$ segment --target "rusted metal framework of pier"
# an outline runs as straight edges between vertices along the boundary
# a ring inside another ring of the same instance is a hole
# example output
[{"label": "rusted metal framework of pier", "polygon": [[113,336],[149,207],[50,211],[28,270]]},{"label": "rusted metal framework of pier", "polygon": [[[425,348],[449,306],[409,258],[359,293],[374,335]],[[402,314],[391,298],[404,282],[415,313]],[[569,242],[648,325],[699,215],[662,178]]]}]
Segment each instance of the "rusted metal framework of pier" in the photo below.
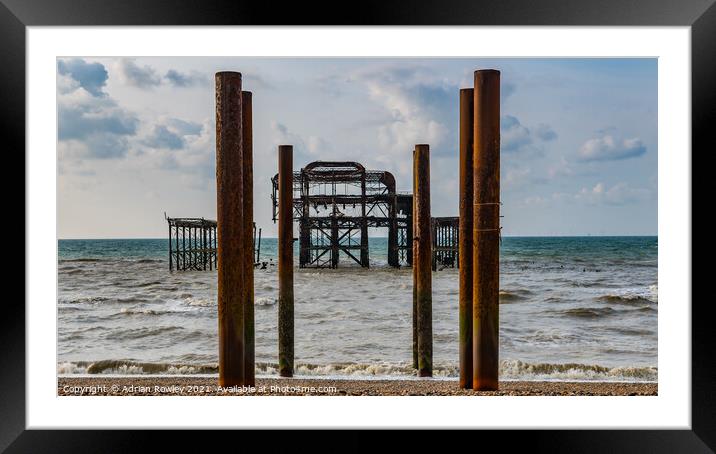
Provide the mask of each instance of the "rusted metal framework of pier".
[{"label": "rusted metal framework of pier", "polygon": [[[169,271],[210,270],[216,269],[217,263],[217,221],[200,218],[168,218],[169,238]],[[260,263],[261,230],[254,222],[253,228],[254,264]]]},{"label": "rusted metal framework of pier", "polygon": [[[408,224],[403,197],[396,194],[395,177],[388,171],[367,170],[360,163],[347,161],[316,161],[293,173],[293,218],[299,225],[299,267],[337,268],[341,253],[363,267],[369,267],[368,228],[388,228],[388,262],[390,266],[399,266],[402,255],[407,262],[408,236]],[[273,221],[277,220],[278,194],[278,177],[274,176],[272,180]]]},{"label": "rusted metal framework of pier", "polygon": [[[363,267],[370,267],[368,239],[368,228],[388,228],[388,262],[390,266],[412,265],[413,259],[412,245],[413,241],[413,195],[409,193],[397,193],[395,178],[389,171],[367,170],[360,163],[348,161],[316,161],[293,173],[293,220],[299,225],[299,267],[337,268],[341,254]],[[434,231],[433,242],[436,248],[433,254],[433,267],[457,267],[457,217],[445,218],[433,218]],[[278,174],[272,178],[273,222],[278,219]]]},{"label": "rusted metal framework of pier", "polygon": [[169,230],[169,265],[170,271],[203,270],[212,270],[216,268],[217,259],[216,252],[216,221],[199,218],[167,218]]},{"label": "rusted metal framework of pier", "polygon": [[431,219],[432,245],[432,269],[436,270],[449,267],[452,268],[457,268],[459,259],[458,254],[459,228],[459,217],[434,217]]}]

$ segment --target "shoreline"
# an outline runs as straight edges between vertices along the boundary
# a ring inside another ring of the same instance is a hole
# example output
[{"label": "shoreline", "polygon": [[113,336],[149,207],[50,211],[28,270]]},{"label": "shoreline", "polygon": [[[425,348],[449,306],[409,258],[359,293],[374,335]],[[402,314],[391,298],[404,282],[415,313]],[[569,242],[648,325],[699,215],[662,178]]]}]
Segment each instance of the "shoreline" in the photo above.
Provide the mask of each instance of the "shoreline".
[{"label": "shoreline", "polygon": [[501,381],[499,391],[473,391],[458,388],[457,380],[434,379],[353,379],[313,378],[271,378],[257,377],[255,388],[241,387],[218,388],[217,377],[175,376],[142,376],[76,377],[62,376],[58,378],[57,396],[160,396],[164,395],[185,396],[255,396],[260,395],[283,396],[294,396],[298,395],[321,396],[654,396],[658,395],[658,384],[651,382],[545,381]]}]

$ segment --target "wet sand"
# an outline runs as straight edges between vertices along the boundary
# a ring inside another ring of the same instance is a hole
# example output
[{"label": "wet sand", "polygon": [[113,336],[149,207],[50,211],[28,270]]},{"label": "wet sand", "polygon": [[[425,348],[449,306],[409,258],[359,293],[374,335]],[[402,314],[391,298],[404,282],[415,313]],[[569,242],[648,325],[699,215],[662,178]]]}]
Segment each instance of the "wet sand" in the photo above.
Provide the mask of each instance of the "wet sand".
[{"label": "wet sand", "polygon": [[571,382],[502,381],[498,391],[480,392],[459,389],[457,380],[364,380],[295,378],[291,379],[273,378],[257,378],[255,388],[218,388],[216,377],[171,376],[163,377],[83,377],[58,377],[58,395],[116,396],[121,395],[141,396],[178,395],[184,396],[205,395],[211,396],[222,395],[281,395],[285,396],[306,395],[350,396],[393,396],[414,395],[451,396],[480,395],[515,396],[656,396],[658,391],[658,383]]}]

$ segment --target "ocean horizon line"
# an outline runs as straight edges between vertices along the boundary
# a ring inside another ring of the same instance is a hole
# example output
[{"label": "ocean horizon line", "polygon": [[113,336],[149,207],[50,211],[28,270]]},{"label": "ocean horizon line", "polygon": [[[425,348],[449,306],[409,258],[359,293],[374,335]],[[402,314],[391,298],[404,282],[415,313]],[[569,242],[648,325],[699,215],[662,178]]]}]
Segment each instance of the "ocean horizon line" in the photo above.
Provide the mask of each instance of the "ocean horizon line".
[{"label": "ocean horizon line", "polygon": [[[502,235],[502,238],[658,238],[658,234],[622,234],[618,235],[614,234],[607,235],[587,234],[580,235]],[[92,240],[165,240],[169,239],[165,236],[163,237],[109,237],[83,238],[79,237],[65,238],[58,238],[56,239],[64,241],[71,240],[85,241]],[[369,236],[370,239],[388,239],[388,236]],[[277,237],[269,236],[262,236],[262,239],[278,239]]]}]

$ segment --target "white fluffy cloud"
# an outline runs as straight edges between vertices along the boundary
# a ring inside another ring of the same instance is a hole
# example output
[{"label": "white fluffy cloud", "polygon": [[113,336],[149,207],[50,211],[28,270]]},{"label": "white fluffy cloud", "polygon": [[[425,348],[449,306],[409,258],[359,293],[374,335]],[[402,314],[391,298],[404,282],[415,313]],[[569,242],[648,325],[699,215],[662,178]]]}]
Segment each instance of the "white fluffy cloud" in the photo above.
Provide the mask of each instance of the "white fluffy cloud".
[{"label": "white fluffy cloud", "polygon": [[609,187],[600,182],[591,188],[582,188],[575,196],[576,200],[592,204],[623,205],[633,203],[644,200],[651,196],[651,191],[644,188],[636,188],[622,182]]},{"label": "white fluffy cloud", "polygon": [[[107,72],[102,64],[73,59],[67,63],[58,62],[58,150],[63,173],[71,172],[75,175],[84,176],[93,174],[91,162],[96,159],[117,159],[131,157],[123,160],[123,165],[136,169],[153,169],[178,171],[193,187],[205,187],[214,176],[214,129],[208,119],[202,124],[171,117],[148,114],[142,117],[124,108],[104,90]],[[146,68],[138,68],[133,62],[122,59],[113,69],[120,72],[134,66],[139,72],[154,73]],[[136,70],[130,70],[135,83],[144,83]]]},{"label": "white fluffy cloud", "polygon": [[167,81],[172,85],[176,87],[188,87],[198,85],[208,85],[209,80],[206,75],[195,71],[188,73],[181,72],[171,68],[164,76]]},{"label": "white fluffy cloud", "polygon": [[59,149],[61,156],[76,160],[83,158],[109,159],[126,156],[130,146],[129,139],[136,135],[140,121],[135,114],[122,108],[104,90],[107,73],[103,65],[99,63],[89,63],[79,58],[66,61],[58,60],[58,140],[62,145]]},{"label": "white fluffy cloud", "polygon": [[331,158],[331,154],[333,150],[331,144],[321,136],[309,135],[305,137],[291,130],[285,125],[276,121],[272,121],[271,126],[272,142],[274,153],[279,145],[293,145],[294,149],[294,162],[299,163],[307,162],[318,159],[326,160]]},{"label": "white fluffy cloud", "polygon": [[154,68],[148,65],[138,65],[135,59],[129,58],[122,58],[117,61],[116,70],[119,75],[122,82],[129,85],[144,89],[148,89],[160,85],[162,80]]},{"label": "white fluffy cloud", "polygon": [[453,145],[448,143],[450,130],[444,122],[446,118],[450,118],[451,97],[456,98],[458,91],[458,86],[440,78],[425,68],[417,66],[413,67],[388,67],[381,70],[357,74],[352,78],[366,87],[370,99],[384,108],[390,119],[378,128],[378,142],[383,149],[395,154],[404,154],[413,149],[415,144],[424,143],[430,144],[431,148],[439,153],[441,149]]},{"label": "white fluffy cloud", "polygon": [[500,127],[501,131],[501,140],[500,149],[507,152],[518,151],[529,145],[533,142],[532,136],[528,128],[522,125],[516,117],[509,115],[501,117]]},{"label": "white fluffy cloud", "polygon": [[501,144],[501,150],[507,152],[519,152],[528,151],[541,152],[540,142],[546,142],[556,140],[557,134],[548,124],[539,124],[533,131],[523,125],[517,117],[510,115],[501,116],[500,122]]},{"label": "white fluffy cloud", "polygon": [[604,135],[604,136],[587,140],[581,147],[579,151],[579,159],[582,161],[605,161],[626,159],[643,155],[647,151],[645,146],[640,138],[618,139],[611,135]]}]

